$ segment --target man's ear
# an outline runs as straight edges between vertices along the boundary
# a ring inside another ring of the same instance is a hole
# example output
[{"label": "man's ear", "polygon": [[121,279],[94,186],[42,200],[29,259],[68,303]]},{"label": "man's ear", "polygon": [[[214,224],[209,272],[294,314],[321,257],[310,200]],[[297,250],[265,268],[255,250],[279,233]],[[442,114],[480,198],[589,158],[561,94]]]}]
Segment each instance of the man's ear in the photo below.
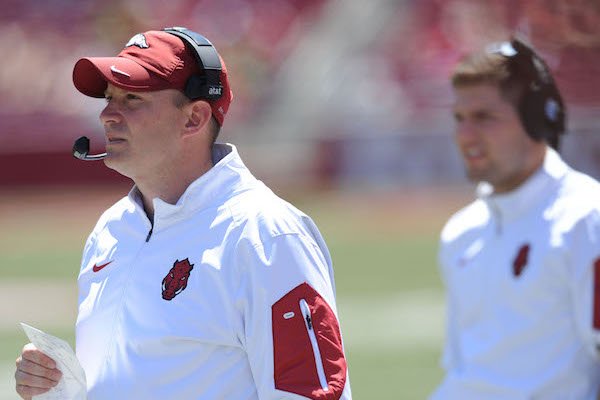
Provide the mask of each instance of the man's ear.
[{"label": "man's ear", "polygon": [[212,115],[212,111],[210,105],[205,101],[197,100],[189,103],[184,106],[184,111],[187,118],[184,130],[184,136],[191,135],[202,132],[209,126]]}]

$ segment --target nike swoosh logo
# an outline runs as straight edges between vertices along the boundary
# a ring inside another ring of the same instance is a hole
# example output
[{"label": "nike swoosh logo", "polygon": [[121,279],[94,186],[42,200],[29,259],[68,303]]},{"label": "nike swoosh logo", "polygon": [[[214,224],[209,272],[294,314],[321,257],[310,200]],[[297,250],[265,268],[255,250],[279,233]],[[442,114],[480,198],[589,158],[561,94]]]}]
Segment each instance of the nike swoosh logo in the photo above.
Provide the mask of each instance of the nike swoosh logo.
[{"label": "nike swoosh logo", "polygon": [[100,265],[94,264],[93,268],[93,272],[98,272],[108,265],[112,263],[112,261],[110,261],[108,262]]},{"label": "nike swoosh logo", "polygon": [[118,69],[115,65],[111,65],[110,70],[115,73],[117,73],[125,76],[130,77],[130,74],[127,73],[123,71]]}]

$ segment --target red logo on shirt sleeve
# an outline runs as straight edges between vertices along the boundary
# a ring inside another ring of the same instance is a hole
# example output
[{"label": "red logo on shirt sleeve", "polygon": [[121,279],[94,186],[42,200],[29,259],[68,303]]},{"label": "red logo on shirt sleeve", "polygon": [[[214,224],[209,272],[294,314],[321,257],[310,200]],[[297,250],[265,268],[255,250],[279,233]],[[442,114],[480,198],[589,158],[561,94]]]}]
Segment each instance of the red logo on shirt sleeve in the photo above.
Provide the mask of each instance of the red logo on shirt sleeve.
[{"label": "red logo on shirt sleeve", "polygon": [[593,279],[594,283],[593,304],[593,328],[600,331],[600,258],[597,258],[594,263],[593,267],[594,269],[593,273],[594,273]]},{"label": "red logo on shirt sleeve", "polygon": [[280,390],[301,395],[314,400],[336,400],[340,398],[345,386],[347,371],[347,365],[343,350],[341,335],[337,318],[325,300],[307,283],[303,283],[278,300],[272,307],[272,316],[274,359],[274,373],[275,387]]}]

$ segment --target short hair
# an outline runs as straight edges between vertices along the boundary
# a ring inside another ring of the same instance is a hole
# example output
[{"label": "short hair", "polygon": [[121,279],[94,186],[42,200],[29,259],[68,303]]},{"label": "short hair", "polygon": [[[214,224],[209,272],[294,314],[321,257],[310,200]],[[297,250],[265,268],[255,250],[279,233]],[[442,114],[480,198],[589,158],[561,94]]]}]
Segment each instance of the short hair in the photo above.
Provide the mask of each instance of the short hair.
[{"label": "short hair", "polygon": [[455,67],[451,75],[451,82],[453,87],[457,88],[482,84],[489,84],[498,86],[502,97],[514,106],[518,110],[520,100],[529,82],[524,79],[519,79],[519,76],[511,76],[511,72],[509,64],[510,60],[501,54],[484,51],[478,51],[463,57]]},{"label": "short hair", "polygon": [[533,140],[544,141],[554,148],[558,150],[561,135],[565,133],[566,110],[558,88],[546,63],[533,49],[516,38],[509,41],[490,44],[483,50],[475,52],[464,57],[456,65],[451,75],[452,86],[456,88],[479,84],[488,84],[495,85],[499,88],[501,96],[514,106],[520,117],[521,122],[526,132]]},{"label": "short hair", "polygon": [[[212,114],[209,122],[210,126],[209,127],[209,131],[212,135],[211,144],[215,143],[221,130],[221,126]],[[185,105],[190,103],[191,101],[182,91],[178,91],[173,98],[175,107],[181,108]]]}]

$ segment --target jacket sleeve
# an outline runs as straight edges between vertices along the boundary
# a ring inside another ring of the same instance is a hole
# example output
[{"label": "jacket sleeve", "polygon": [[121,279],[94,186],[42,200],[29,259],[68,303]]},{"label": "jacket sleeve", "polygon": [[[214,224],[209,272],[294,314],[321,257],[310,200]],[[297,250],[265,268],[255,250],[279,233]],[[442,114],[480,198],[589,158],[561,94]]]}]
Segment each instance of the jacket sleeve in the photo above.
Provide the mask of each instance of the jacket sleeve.
[{"label": "jacket sleeve", "polygon": [[445,332],[441,363],[441,367],[447,372],[456,367],[456,354],[457,350],[456,339],[456,329],[454,317],[456,313],[456,307],[453,298],[453,292],[451,289],[448,277],[448,267],[440,253],[438,257],[438,267],[445,290]]},{"label": "jacket sleeve", "polygon": [[327,251],[322,249],[310,236],[297,233],[287,233],[272,236],[257,243],[241,243],[237,252],[236,260],[242,281],[237,303],[244,320],[244,330],[242,337],[260,400],[291,399],[303,399],[324,400],[351,399],[348,371],[337,314],[332,271]]},{"label": "jacket sleeve", "polygon": [[596,209],[572,227],[568,234],[565,245],[567,249],[570,274],[572,278],[570,284],[571,295],[573,300],[575,320],[577,328],[584,340],[585,347],[596,357],[600,359],[599,349],[600,345],[600,212]]}]

